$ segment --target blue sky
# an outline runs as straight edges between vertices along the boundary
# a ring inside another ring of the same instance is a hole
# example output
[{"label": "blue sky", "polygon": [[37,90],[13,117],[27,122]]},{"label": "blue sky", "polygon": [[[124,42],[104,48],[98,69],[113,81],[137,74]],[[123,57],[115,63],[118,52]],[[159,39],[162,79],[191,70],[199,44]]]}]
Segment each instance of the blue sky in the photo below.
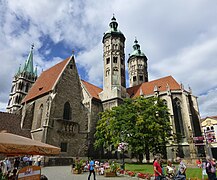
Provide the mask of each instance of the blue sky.
[{"label": "blue sky", "polygon": [[0,110],[4,112],[7,105],[12,79],[20,64],[24,64],[30,49],[32,42],[35,46],[34,51],[34,64],[38,66],[38,73],[52,66],[58,62],[70,56],[73,49],[75,52],[76,62],[81,78],[102,87],[103,66],[102,62],[102,37],[104,32],[108,30],[108,25],[113,14],[114,13],[119,24],[119,28],[124,34],[126,38],[125,48],[126,60],[127,62],[128,55],[132,50],[133,41],[136,35],[142,50],[148,58],[148,63],[149,79],[152,80],[165,76],[172,75],[179,83],[183,83],[185,88],[191,87],[195,96],[198,96],[199,108],[202,117],[216,115],[217,103],[217,70],[216,72],[217,64],[217,23],[216,19],[217,15],[217,1],[213,0],[206,1],[202,0],[164,0],[160,1],[152,0],[113,0],[109,1],[103,0],[98,1],[94,0],[66,0],[62,1],[56,0],[51,1],[45,0],[30,1],[28,0],[0,0],[0,50],[1,58],[0,85]]}]

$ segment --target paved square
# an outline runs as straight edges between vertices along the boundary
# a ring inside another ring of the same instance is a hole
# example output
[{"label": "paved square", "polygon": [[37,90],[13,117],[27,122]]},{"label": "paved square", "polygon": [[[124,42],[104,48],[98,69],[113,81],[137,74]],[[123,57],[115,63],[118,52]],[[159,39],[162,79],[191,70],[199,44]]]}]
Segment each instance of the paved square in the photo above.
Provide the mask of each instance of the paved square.
[{"label": "paved square", "polygon": [[[71,171],[71,166],[53,166],[51,167],[42,167],[42,174],[46,175],[48,178],[48,180],[87,180],[88,178],[89,173],[87,172],[86,172],[82,174],[72,174]],[[113,177],[115,178],[109,177],[105,177],[100,175],[96,175],[96,180],[128,180],[133,178],[127,177]],[[91,176],[91,180],[93,180],[93,176]]]}]

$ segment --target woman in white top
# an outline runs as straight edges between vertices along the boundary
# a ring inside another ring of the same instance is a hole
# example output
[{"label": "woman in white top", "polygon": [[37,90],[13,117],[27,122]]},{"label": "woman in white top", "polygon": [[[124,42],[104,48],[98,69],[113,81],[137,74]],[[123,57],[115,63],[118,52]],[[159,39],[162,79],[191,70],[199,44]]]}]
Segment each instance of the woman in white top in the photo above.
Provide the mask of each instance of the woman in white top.
[{"label": "woman in white top", "polygon": [[173,166],[172,161],[173,160],[169,159],[167,161],[166,174],[167,172],[167,179],[173,179],[175,175],[175,166]]}]

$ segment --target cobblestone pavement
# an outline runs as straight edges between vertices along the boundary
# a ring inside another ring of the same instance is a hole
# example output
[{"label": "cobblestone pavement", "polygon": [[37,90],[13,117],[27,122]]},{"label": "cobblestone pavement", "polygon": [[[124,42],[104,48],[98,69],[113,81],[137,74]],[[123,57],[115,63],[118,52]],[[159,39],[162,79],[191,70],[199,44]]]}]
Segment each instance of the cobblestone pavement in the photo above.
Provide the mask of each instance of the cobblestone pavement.
[{"label": "cobblestone pavement", "polygon": [[[51,167],[43,167],[42,170],[42,174],[46,175],[48,178],[48,180],[87,180],[88,178],[88,172],[86,172],[82,174],[72,174],[71,171],[71,166],[53,166]],[[113,177],[115,178],[100,176],[102,175],[96,175],[96,180],[128,180],[133,178],[125,177]],[[91,177],[91,180],[93,180],[93,174]]]}]

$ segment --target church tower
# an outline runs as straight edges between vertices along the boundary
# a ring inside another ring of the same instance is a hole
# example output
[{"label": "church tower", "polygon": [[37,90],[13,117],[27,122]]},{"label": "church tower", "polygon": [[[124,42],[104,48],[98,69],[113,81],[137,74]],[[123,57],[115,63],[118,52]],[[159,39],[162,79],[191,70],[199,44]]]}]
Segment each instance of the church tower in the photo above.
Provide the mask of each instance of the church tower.
[{"label": "church tower", "polygon": [[30,52],[26,61],[23,67],[19,67],[18,71],[15,75],[12,82],[12,86],[11,91],[9,96],[9,100],[7,108],[7,112],[11,113],[15,113],[21,106],[21,103],[23,99],[27,94],[29,90],[37,78],[37,69],[36,67],[34,71],[33,64],[33,49],[34,45],[32,45]]},{"label": "church tower", "polygon": [[113,16],[109,25],[110,29],[106,32],[104,34],[102,42],[103,44],[103,52],[104,74],[104,79],[103,77],[104,82],[103,91],[100,95],[101,100],[103,101],[103,105],[104,109],[107,109],[118,105],[122,102],[122,98],[126,98],[126,92],[125,71],[125,55],[124,51],[125,45],[125,38],[123,34],[118,28],[118,23],[116,22],[116,18]]},{"label": "church tower", "polygon": [[129,53],[128,65],[129,77],[130,87],[132,87],[140,84],[144,82],[148,82],[148,77],[147,64],[147,60],[148,60],[144,53],[140,50],[140,46],[138,43],[137,39],[135,39],[133,47],[133,51],[130,55]]}]

